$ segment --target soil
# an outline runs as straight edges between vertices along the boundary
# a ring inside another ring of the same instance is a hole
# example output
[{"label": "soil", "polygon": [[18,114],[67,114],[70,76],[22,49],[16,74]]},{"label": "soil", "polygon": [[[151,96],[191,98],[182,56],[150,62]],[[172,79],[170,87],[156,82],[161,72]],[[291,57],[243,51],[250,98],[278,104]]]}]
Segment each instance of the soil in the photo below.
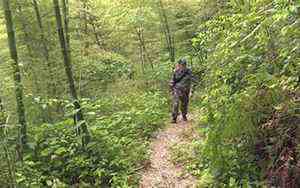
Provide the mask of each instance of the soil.
[{"label": "soil", "polygon": [[186,172],[184,168],[183,164],[174,164],[171,160],[170,151],[170,147],[177,144],[188,141],[185,135],[193,133],[192,121],[185,122],[180,121],[176,124],[171,124],[164,130],[159,133],[153,140],[151,147],[151,155],[148,167],[142,172],[142,177],[139,188],[196,188],[196,178]]}]

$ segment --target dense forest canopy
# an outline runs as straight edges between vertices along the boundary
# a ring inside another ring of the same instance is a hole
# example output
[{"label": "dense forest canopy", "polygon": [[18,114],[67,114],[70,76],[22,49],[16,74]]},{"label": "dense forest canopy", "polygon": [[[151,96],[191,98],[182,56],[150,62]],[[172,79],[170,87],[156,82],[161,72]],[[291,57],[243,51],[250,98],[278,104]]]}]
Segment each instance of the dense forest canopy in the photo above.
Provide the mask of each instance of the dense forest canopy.
[{"label": "dense forest canopy", "polygon": [[193,139],[181,148],[175,148],[173,159],[186,163],[186,170],[197,178],[197,187],[272,187],[295,188],[300,186],[300,147],[299,143],[300,105],[300,2],[289,0],[83,0],[1,0],[0,33],[0,187],[138,187],[141,177],[139,172],[148,164],[151,139],[159,130],[167,126],[165,122],[169,117],[171,99],[168,85],[176,62],[180,59],[186,59],[196,80],[192,90],[190,111],[198,137]]}]

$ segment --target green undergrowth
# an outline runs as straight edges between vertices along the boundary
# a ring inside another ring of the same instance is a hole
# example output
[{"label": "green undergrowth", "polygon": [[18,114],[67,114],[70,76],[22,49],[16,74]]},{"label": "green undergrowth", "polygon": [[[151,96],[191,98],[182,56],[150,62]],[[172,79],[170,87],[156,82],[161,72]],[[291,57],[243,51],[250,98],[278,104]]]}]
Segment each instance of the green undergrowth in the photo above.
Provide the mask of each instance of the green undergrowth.
[{"label": "green undergrowth", "polygon": [[90,143],[84,149],[81,145],[80,138],[76,136],[72,119],[68,119],[64,121],[54,124],[45,124],[31,128],[30,147],[24,158],[24,163],[17,173],[17,178],[18,184],[27,187],[68,187],[71,185],[78,185],[82,187],[98,186],[99,187],[136,187],[138,179],[136,171],[141,167],[143,162],[148,158],[147,152],[151,135],[161,127],[164,123],[166,115],[166,99],[157,92],[147,92],[115,97],[111,96],[99,100],[83,99],[82,102],[92,139]]},{"label": "green undergrowth", "polygon": [[211,17],[200,25],[198,36],[193,40],[194,46],[198,51],[199,63],[201,70],[205,70],[202,79],[201,97],[198,107],[201,111],[201,117],[198,121],[204,135],[203,143],[200,148],[198,159],[200,163],[198,169],[205,173],[204,176],[213,176],[213,183],[208,187],[299,187],[299,150],[299,139],[297,134],[299,130],[299,68],[300,64],[299,53],[299,2],[261,0],[251,4],[251,9],[237,1],[224,2],[224,7],[218,13]]}]

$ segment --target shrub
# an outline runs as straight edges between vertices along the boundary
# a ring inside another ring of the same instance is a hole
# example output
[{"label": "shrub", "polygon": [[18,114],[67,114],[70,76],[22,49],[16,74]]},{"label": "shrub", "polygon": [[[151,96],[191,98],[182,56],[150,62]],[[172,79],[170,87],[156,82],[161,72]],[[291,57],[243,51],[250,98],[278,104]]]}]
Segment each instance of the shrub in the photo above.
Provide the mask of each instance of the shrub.
[{"label": "shrub", "polygon": [[[233,2],[225,5],[226,11],[220,11],[200,26],[198,36],[193,40],[194,46],[197,49],[202,68],[205,72],[203,79],[204,85],[202,106],[205,110],[202,124],[207,125],[205,143],[202,148],[201,157],[203,168],[208,170],[214,177],[217,186],[229,185],[246,187],[253,183],[259,186],[264,177],[268,176],[277,179],[273,184],[269,177],[268,183],[273,186],[286,187],[297,185],[294,180],[298,177],[297,173],[289,173],[288,164],[295,170],[299,159],[295,150],[298,144],[293,127],[297,121],[295,117],[297,106],[297,96],[299,96],[299,50],[296,43],[299,39],[299,7],[297,3],[278,1],[270,3],[269,1],[261,1],[251,4],[251,10],[241,5],[235,6]],[[275,161],[282,156],[281,152],[294,159],[287,163]],[[268,124],[277,126],[273,129],[264,128]],[[282,178],[282,174],[289,174]],[[285,121],[292,118],[294,121]]]},{"label": "shrub", "polygon": [[[26,186],[54,186],[52,185],[66,186],[78,184],[84,186],[84,185],[103,186],[108,185],[116,187],[134,186],[137,180],[136,171],[142,163],[148,157],[147,153],[150,136],[164,123],[166,100],[158,93],[148,93],[140,95],[133,95],[120,98],[109,98],[111,99],[93,101],[85,99],[83,105],[86,112],[90,131],[92,136],[92,141],[84,148],[79,144],[81,143],[75,132],[72,120],[68,120],[55,124],[45,124],[38,127],[34,127],[31,135],[35,135],[31,138],[30,149],[25,156],[24,165],[18,170],[18,184]],[[108,110],[113,106],[112,110]]]}]

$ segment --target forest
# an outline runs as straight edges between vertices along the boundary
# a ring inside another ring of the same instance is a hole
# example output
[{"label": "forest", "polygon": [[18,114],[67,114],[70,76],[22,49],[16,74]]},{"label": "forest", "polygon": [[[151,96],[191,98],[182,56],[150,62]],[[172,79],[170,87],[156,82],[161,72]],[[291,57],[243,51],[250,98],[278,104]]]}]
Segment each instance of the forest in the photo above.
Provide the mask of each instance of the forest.
[{"label": "forest", "polygon": [[[0,187],[7,188],[47,187],[56,188],[72,187],[135,188],[296,188],[300,187],[300,0],[79,0],[0,0],[0,183]],[[193,84],[190,99],[188,122],[170,123],[173,98],[169,86],[177,62],[184,59],[193,74]]]}]

